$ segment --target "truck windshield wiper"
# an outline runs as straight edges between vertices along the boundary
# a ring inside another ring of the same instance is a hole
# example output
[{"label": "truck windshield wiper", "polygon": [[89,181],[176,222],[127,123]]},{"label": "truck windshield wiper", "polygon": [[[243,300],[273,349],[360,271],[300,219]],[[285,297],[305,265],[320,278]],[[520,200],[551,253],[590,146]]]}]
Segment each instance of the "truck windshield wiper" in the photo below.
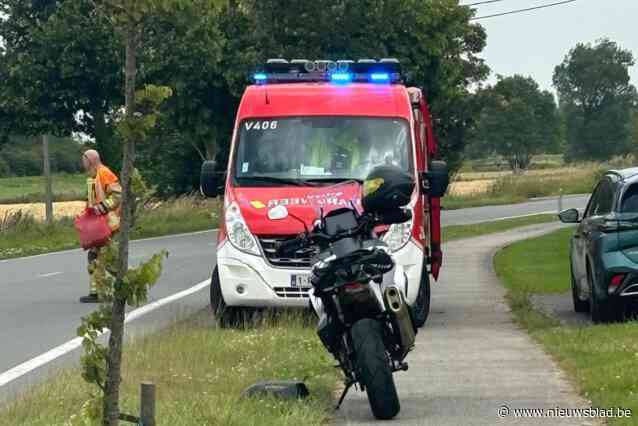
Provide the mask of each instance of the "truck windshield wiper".
[{"label": "truck windshield wiper", "polygon": [[289,185],[296,186],[317,186],[314,182],[307,181],[307,180],[287,178],[283,178],[268,176],[245,176],[243,177],[237,177],[237,179],[242,180],[246,180],[277,184]]}]

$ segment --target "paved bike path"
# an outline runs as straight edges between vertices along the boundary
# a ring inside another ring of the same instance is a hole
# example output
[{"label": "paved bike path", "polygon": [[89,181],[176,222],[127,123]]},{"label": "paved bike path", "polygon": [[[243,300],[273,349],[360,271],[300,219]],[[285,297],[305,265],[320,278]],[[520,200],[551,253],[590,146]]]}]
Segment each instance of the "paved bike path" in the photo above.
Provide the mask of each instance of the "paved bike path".
[{"label": "paved bike path", "polygon": [[[492,261],[494,253],[500,248],[515,241],[539,235],[558,228],[558,223],[523,228],[499,234],[452,242],[445,246],[445,266],[440,281],[433,286],[432,311],[427,323],[417,336],[417,348],[408,357],[409,371],[394,374],[402,408],[400,414],[391,424],[402,425],[589,425],[598,423],[586,418],[515,418],[514,408],[589,408],[591,404],[579,396],[564,374],[538,344],[533,341],[527,333],[513,322],[512,315],[504,299],[506,292],[493,271]],[[380,423],[372,417],[365,393],[352,390],[334,419],[338,425],[368,425]],[[505,417],[499,417],[499,409],[510,412]]]}]

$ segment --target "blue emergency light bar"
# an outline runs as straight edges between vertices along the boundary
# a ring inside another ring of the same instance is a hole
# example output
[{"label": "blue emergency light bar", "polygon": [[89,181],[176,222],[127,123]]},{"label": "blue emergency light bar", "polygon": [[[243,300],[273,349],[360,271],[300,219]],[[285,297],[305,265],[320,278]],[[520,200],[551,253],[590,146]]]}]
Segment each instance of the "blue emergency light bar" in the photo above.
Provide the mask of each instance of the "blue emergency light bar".
[{"label": "blue emergency light bar", "polygon": [[252,76],[256,84],[268,84],[304,82],[331,82],[337,84],[345,84],[356,82],[387,84],[402,83],[401,67],[398,59],[386,58],[378,61],[370,59],[334,61],[323,60],[319,61],[310,61],[302,59],[297,59],[290,61],[283,59],[269,59],[265,65]]}]

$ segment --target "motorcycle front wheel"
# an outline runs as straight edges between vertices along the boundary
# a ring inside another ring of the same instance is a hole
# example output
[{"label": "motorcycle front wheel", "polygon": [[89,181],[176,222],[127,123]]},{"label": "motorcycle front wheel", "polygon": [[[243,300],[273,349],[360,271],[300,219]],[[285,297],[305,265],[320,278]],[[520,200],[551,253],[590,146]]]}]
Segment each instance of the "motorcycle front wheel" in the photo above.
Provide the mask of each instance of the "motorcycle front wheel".
[{"label": "motorcycle front wheel", "polygon": [[362,319],[355,323],[351,330],[351,334],[354,350],[357,374],[359,382],[365,387],[372,412],[377,419],[387,420],[395,417],[400,412],[400,405],[394,381],[390,364],[383,340],[383,326],[379,321],[371,319]]}]

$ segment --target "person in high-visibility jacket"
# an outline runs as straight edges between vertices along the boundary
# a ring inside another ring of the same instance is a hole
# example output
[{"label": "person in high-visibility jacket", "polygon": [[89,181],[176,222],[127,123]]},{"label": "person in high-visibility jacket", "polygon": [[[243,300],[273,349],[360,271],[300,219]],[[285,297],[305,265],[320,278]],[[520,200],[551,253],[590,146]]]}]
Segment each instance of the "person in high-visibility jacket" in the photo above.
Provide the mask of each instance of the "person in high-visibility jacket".
[{"label": "person in high-visibility jacket", "polygon": [[349,129],[331,138],[326,133],[317,133],[309,142],[310,150],[310,166],[322,168],[327,172],[342,172],[353,173],[360,164],[361,160],[362,143],[360,131]]},{"label": "person in high-visibility jacket", "polygon": [[[82,162],[87,175],[87,208],[92,209],[95,214],[102,215],[107,215],[107,222],[114,235],[119,230],[120,224],[120,208],[122,189],[118,178],[109,168],[102,164],[99,153],[94,150],[87,150],[82,157]],[[80,298],[80,302],[85,303],[95,303],[99,302],[96,282],[94,277],[96,269],[96,261],[106,248],[104,247],[89,249],[88,254],[89,294]]]}]

